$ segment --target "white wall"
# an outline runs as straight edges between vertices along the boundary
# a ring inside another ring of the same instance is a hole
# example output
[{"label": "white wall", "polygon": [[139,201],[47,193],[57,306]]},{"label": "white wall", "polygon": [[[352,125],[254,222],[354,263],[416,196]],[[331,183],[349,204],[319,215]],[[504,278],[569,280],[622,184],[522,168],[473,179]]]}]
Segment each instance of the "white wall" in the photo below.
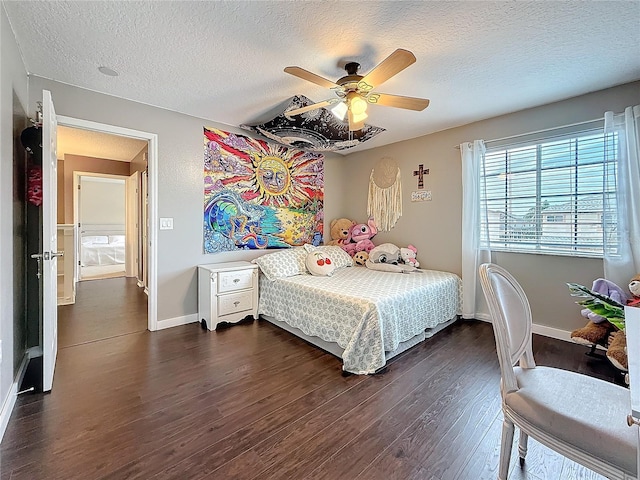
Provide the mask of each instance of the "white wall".
[{"label": "white wall", "polygon": [[[418,249],[418,258],[422,267],[461,273],[461,247],[462,193],[460,151],[454,147],[461,143],[478,139],[490,140],[601,118],[608,109],[620,113],[626,106],[640,103],[640,81],[570,99],[478,122],[387,146],[348,155],[344,163],[343,176],[350,179],[341,215],[359,221],[366,219],[368,176],[377,160],[388,155],[397,161],[402,171],[404,214],[392,231],[378,234],[373,241],[377,244],[388,241],[402,246],[412,242]],[[565,282],[576,282],[590,286],[593,280],[604,275],[602,260],[539,255],[494,254],[493,260],[511,271],[522,284],[530,299],[535,323],[557,329],[569,331],[584,325],[585,319],[580,316],[578,307],[569,295]],[[417,189],[417,178],[412,174],[420,163],[431,171],[425,178],[425,189],[432,191],[433,201],[421,203],[410,203],[410,192]]]},{"label": "white wall", "polygon": [[[0,374],[0,406],[4,413],[7,403],[16,398],[10,394],[14,378],[14,358],[13,341],[14,337],[13,280],[13,174],[13,156],[15,139],[14,124],[16,112],[28,112],[28,81],[25,67],[23,63],[3,6],[0,3],[0,169],[1,173],[0,178],[0,335],[1,347]],[[15,100],[20,105],[14,105]],[[7,419],[0,418],[0,422]]]},{"label": "white wall", "polygon": [[[158,231],[158,264],[157,273],[158,321],[195,314],[197,310],[197,286],[196,265],[217,262],[251,259],[263,253],[255,251],[241,251],[204,255],[203,250],[203,126],[209,126],[245,135],[249,132],[209,120],[193,117],[67,85],[38,77],[32,76],[29,81],[30,102],[28,111],[33,112],[43,89],[51,90],[57,114],[158,134],[159,139],[158,180],[158,216],[174,218],[174,229]],[[343,180],[341,169],[343,159],[340,155],[328,153],[325,157],[325,218],[334,218],[341,207]],[[329,227],[325,221],[325,232]]]}]

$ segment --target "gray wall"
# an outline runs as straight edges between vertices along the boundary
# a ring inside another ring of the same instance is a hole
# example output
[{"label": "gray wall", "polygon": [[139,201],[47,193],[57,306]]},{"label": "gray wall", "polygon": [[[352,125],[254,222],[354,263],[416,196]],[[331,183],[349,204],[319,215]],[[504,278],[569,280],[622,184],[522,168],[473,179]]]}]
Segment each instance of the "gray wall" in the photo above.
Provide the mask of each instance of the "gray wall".
[{"label": "gray wall", "polygon": [[[461,273],[461,177],[460,152],[454,147],[463,142],[481,138],[488,140],[599,118],[607,110],[619,111],[640,100],[640,81],[568,100],[479,122],[391,145],[344,156],[328,155],[325,164],[325,233],[331,219],[344,216],[360,221],[366,220],[366,203],[369,173],[377,160],[384,156],[392,156],[401,166],[404,195],[404,214],[392,231],[378,234],[374,243],[390,241],[399,245],[411,243],[418,247],[418,259],[424,267]],[[254,258],[259,252],[233,252],[211,255],[202,254],[202,126],[209,126],[245,134],[246,132],[224,125],[89,91],[33,76],[29,83],[31,112],[43,88],[52,92],[58,114],[151,132],[159,134],[158,201],[158,216],[174,218],[174,231],[158,231],[158,320],[193,314],[197,309],[195,264]],[[502,255],[495,255],[494,260],[510,268],[529,294],[536,323],[567,331],[580,326],[584,323],[563,282],[572,281],[588,284],[603,274],[602,262],[598,260],[532,255]],[[417,179],[411,174],[421,163],[431,170],[424,184],[433,194],[432,202],[410,203],[410,192],[417,189]]]},{"label": "gray wall", "polygon": [[74,171],[129,176],[130,166],[127,162],[83,156],[71,154],[65,154],[64,160],[58,160],[58,223],[63,223],[70,224],[74,223],[73,197],[74,175]]},{"label": "gray wall", "polygon": [[[350,154],[343,163],[343,176],[350,179],[341,215],[360,222],[365,220],[369,173],[379,159],[386,156],[394,158],[401,167],[403,187],[403,216],[392,231],[379,233],[373,242],[379,244],[388,241],[402,246],[412,242],[418,249],[418,259],[422,267],[461,273],[461,250],[462,192],[460,151],[454,147],[461,143],[478,139],[490,140],[601,118],[606,110],[620,112],[627,106],[640,103],[640,81],[555,103],[502,116],[375,149]],[[576,282],[591,285],[593,280],[603,275],[602,260],[538,255],[494,254],[493,260],[509,269],[522,284],[530,299],[535,323],[563,330],[578,328],[586,323],[568,292],[565,282]],[[411,190],[417,190],[417,178],[412,175],[420,163],[431,171],[425,178],[425,189],[432,191],[432,202],[410,203]]]},{"label": "gray wall", "polygon": [[[197,281],[195,265],[201,264],[245,259],[250,260],[262,253],[253,251],[230,252],[211,255],[203,254],[202,238],[203,198],[203,126],[209,126],[246,135],[248,132],[209,120],[197,118],[142,104],[86,90],[34,76],[29,79],[29,112],[34,112],[43,89],[51,90],[57,114],[159,134],[158,180],[158,217],[174,217],[174,229],[158,231],[158,321],[197,313]],[[341,173],[342,157],[335,154],[327,154],[325,158],[325,218],[334,218],[342,207],[343,177]],[[325,221],[325,232],[329,228]]]},{"label": "gray wall", "polygon": [[[23,112],[28,112],[28,81],[25,68],[3,7],[0,5],[0,169],[2,173],[0,177],[0,338],[2,349],[2,356],[0,366],[0,405],[4,405],[13,383],[15,371],[14,359],[21,359],[24,354],[24,320],[14,318],[14,260],[13,255],[14,245],[13,241],[14,217],[13,184],[14,178],[12,174],[14,161],[15,131],[27,122]],[[15,346],[18,351],[14,351],[14,336],[17,341]]]}]

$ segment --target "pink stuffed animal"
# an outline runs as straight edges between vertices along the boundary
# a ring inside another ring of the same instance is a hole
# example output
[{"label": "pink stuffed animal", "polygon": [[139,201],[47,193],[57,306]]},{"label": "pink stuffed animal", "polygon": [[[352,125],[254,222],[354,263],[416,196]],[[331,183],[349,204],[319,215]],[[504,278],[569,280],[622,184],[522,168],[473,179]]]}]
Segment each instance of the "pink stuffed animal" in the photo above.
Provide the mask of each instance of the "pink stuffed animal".
[{"label": "pink stuffed animal", "polygon": [[409,245],[405,248],[400,248],[400,253],[402,261],[406,264],[413,266],[417,268],[419,267],[419,263],[416,257],[417,253],[417,249],[414,245]]},{"label": "pink stuffed animal", "polygon": [[378,231],[372,216],[368,220],[367,224],[356,224],[350,229],[349,233],[342,246],[343,249],[352,257],[358,252],[363,251],[370,252],[375,246],[371,240],[377,233]]}]

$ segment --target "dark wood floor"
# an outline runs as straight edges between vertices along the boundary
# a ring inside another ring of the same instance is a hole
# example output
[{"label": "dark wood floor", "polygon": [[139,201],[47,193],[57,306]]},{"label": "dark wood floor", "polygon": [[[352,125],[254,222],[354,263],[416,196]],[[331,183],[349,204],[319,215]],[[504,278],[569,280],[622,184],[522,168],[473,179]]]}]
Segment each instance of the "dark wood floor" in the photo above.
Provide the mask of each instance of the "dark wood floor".
[{"label": "dark wood floor", "polygon": [[62,349],[67,347],[132,333],[145,331],[147,327],[147,297],[142,288],[137,287],[135,278],[118,277],[99,280],[88,280],[77,283],[76,304],[58,307],[58,348]]},{"label": "dark wood floor", "polygon": [[[59,351],[53,392],[19,396],[0,450],[1,479],[282,479],[439,480],[496,478],[501,421],[498,365],[491,326],[482,322],[459,322],[392,361],[385,373],[373,376],[340,376],[340,361],[266,322],[258,321],[210,333],[193,324],[152,333],[138,331],[93,342],[81,335]],[[513,457],[511,479],[601,479],[530,440],[526,466],[521,471]],[[588,359],[583,347],[536,336],[533,343],[538,363],[573,369],[612,379],[615,371],[604,361]],[[91,307],[67,316],[92,322],[110,311],[108,300],[113,284],[105,280],[104,291],[92,287]],[[142,304],[130,310],[142,312]]]}]

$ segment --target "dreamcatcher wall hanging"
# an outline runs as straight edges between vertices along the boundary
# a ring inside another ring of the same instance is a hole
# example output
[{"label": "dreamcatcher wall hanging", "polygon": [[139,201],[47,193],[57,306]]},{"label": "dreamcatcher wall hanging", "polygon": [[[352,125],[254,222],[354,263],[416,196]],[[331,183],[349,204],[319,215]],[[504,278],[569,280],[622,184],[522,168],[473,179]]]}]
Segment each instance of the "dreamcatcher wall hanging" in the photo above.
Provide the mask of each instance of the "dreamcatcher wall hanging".
[{"label": "dreamcatcher wall hanging", "polygon": [[397,221],[402,215],[402,199],[401,176],[400,169],[395,161],[389,157],[384,157],[377,162],[372,171],[370,176],[367,211],[368,215],[373,217],[379,230],[383,231],[387,231],[391,230]]}]

